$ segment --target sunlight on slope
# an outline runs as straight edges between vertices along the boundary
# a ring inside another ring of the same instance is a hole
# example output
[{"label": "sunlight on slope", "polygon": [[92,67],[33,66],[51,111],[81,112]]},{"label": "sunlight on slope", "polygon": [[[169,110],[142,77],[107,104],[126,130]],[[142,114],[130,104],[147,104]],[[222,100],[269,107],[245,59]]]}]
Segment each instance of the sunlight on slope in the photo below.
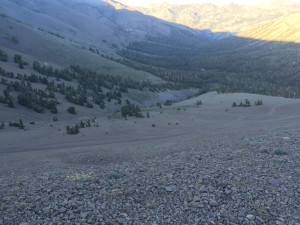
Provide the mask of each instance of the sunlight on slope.
[{"label": "sunlight on slope", "polygon": [[275,41],[288,41],[300,43],[300,13],[296,13],[288,16],[282,17],[278,19],[265,24],[254,27],[249,30],[239,33],[238,36],[242,37],[253,38],[262,40]]},{"label": "sunlight on slope", "polygon": [[136,9],[132,7],[125,5],[116,1],[110,0],[104,0],[104,2],[106,2],[113,6],[116,10],[123,10],[136,11]]}]

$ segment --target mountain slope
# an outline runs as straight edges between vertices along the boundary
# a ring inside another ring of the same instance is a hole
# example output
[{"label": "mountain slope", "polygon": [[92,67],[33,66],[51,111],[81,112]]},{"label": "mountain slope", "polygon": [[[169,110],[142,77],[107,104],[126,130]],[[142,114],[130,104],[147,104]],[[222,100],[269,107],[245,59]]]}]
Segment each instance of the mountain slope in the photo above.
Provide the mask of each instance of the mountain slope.
[{"label": "mountain slope", "polygon": [[131,68],[112,61],[92,52],[88,49],[77,43],[72,42],[65,39],[59,38],[46,32],[41,31],[17,22],[7,18],[0,17],[0,46],[15,50],[21,53],[24,53],[33,56],[37,59],[47,63],[52,62],[61,66],[67,66],[75,64],[81,65],[100,72],[112,75],[126,76],[140,80],[149,80],[157,82],[161,82],[161,80],[151,74],[135,70]]},{"label": "mountain slope", "polygon": [[143,15],[143,14],[130,8],[112,1],[80,0],[55,0],[51,1],[43,0],[38,1],[24,0],[4,0],[0,9],[0,13],[4,14],[36,29],[40,28],[47,31],[57,33],[66,38],[82,44],[94,46],[103,51],[109,52],[115,48],[129,43],[133,41],[142,40],[146,36],[151,34],[152,36],[161,35],[170,35],[172,30],[179,30],[187,32],[190,35],[195,32],[191,29],[183,26],[176,25],[153,17]]},{"label": "mountain slope", "polygon": [[288,4],[287,2],[279,1],[283,4],[277,4],[272,8],[267,8],[263,6],[250,6],[234,4],[223,5],[203,4],[174,5],[165,3],[158,5],[153,5],[137,8],[142,12],[165,20],[182,24],[198,29],[210,29],[214,31],[231,32],[238,32],[249,29],[249,26],[255,26],[258,24],[278,18],[289,14],[293,12],[300,12],[300,5]]},{"label": "mountain slope", "polygon": [[[7,4],[1,6],[0,45],[34,56],[47,62],[55,62],[60,65],[76,64],[98,70],[102,73],[124,76],[136,76],[141,80],[152,80],[159,76],[158,82],[167,81],[179,89],[190,87],[199,88],[201,92],[216,90],[224,92],[250,92],[291,97],[300,95],[299,83],[300,45],[296,43],[266,41],[235,36],[225,38],[229,33],[216,34],[208,30],[200,31],[145,15],[121,4],[111,1],[81,0],[63,1],[29,0],[4,0]],[[228,18],[237,16],[232,14],[240,9],[239,5],[232,4],[228,6],[233,10],[226,14]],[[206,5],[215,13],[215,5]],[[228,19],[226,23],[238,24],[233,20]],[[250,9],[252,17],[259,15]],[[170,15],[175,12],[170,11]]]},{"label": "mountain slope", "polygon": [[[161,20],[154,17],[145,15],[134,9],[110,0],[55,0],[51,1],[45,0],[4,0],[0,8],[1,21],[0,26],[0,44],[4,47],[11,48],[26,54],[31,55],[46,61],[54,62],[61,65],[80,64],[93,69],[103,69],[105,72],[121,74],[123,70],[117,68],[124,68],[124,66],[98,56],[105,55],[110,57],[119,58],[116,52],[122,50],[131,43],[152,39],[176,40],[175,46],[179,44],[183,46],[196,44],[200,42],[205,44],[226,34],[215,34],[209,31],[197,31],[186,26],[181,25]],[[142,72],[140,77],[149,77],[152,75]],[[134,70],[133,74],[138,73]],[[127,67],[124,71],[128,71]]]},{"label": "mountain slope", "polygon": [[287,41],[296,42],[300,43],[300,13],[297,13],[286,16],[280,18],[265,24],[254,27],[253,28],[238,34],[239,36],[244,37],[253,38],[262,40],[283,41]]},{"label": "mountain slope", "polygon": [[[103,55],[117,58],[116,51],[121,49],[125,46],[132,42],[144,40],[148,36],[156,37],[169,36],[174,33],[179,33],[186,40],[198,41],[202,34],[191,29],[185,26],[174,24],[149,16],[147,16],[131,8],[113,1],[107,0],[103,1],[99,0],[55,0],[51,1],[43,0],[34,1],[30,0],[3,0],[0,9],[0,45],[30,55],[47,62],[53,62],[60,65],[65,66],[72,64],[78,64],[113,75],[128,76],[142,80],[162,81],[149,73],[136,70],[107,59]],[[206,34],[201,38],[208,38]]]}]

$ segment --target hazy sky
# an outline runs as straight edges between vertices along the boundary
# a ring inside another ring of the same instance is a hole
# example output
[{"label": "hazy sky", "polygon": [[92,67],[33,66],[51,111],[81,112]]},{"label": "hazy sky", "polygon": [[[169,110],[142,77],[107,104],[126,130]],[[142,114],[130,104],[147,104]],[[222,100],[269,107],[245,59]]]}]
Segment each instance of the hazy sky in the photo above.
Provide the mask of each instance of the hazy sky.
[{"label": "hazy sky", "polygon": [[[255,4],[264,1],[273,1],[271,0],[228,0],[117,0],[117,1],[127,5],[134,6],[138,6],[147,5],[155,3],[161,3],[166,2],[174,4],[180,4],[199,3],[208,2],[216,4],[226,4],[232,2],[233,2],[241,4]],[[300,2],[300,0],[292,0],[295,2]],[[285,0],[280,0],[283,1]]]}]

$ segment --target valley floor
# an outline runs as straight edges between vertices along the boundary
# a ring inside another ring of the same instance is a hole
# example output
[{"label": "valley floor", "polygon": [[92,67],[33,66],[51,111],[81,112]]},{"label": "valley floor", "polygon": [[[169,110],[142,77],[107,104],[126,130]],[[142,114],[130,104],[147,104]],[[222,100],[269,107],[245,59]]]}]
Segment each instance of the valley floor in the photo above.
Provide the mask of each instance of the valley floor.
[{"label": "valley floor", "polygon": [[[62,122],[51,127],[46,124],[23,131],[10,129],[1,131],[0,162],[0,224],[88,224],[279,224],[299,225],[300,221],[300,135],[300,100],[244,94],[225,94],[209,93],[204,95],[166,107],[144,109],[150,113],[150,119],[133,119],[123,120],[118,118],[98,119],[99,127],[82,129],[79,135],[72,136],[64,134],[66,124]],[[238,102],[249,99],[253,106],[248,108],[231,108],[233,102]],[[263,106],[254,106],[253,102],[259,100],[263,100]],[[201,99],[203,105],[196,107],[196,102]]]}]

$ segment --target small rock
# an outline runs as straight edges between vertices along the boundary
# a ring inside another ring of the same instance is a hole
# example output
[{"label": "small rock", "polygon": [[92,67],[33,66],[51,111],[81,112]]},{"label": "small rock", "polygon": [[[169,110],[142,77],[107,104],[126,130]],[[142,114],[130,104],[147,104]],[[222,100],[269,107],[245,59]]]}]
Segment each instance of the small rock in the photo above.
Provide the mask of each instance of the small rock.
[{"label": "small rock", "polygon": [[126,224],[126,220],[123,218],[118,218],[117,221],[120,225],[125,225]]},{"label": "small rock", "polygon": [[128,218],[128,215],[125,213],[121,213],[119,217],[126,218]]},{"label": "small rock", "polygon": [[67,209],[63,207],[59,209],[60,214],[61,213],[65,213],[67,210]]},{"label": "small rock", "polygon": [[277,186],[282,184],[284,182],[280,179],[269,178],[269,183],[274,186]]},{"label": "small rock", "polygon": [[251,214],[248,214],[246,217],[247,219],[251,221],[255,219],[255,216]]},{"label": "small rock", "polygon": [[175,185],[171,185],[169,186],[165,186],[165,190],[169,192],[172,192],[176,190],[176,186]]},{"label": "small rock", "polygon": [[201,201],[201,197],[199,196],[194,196],[193,201],[196,202],[200,202]]},{"label": "small rock", "polygon": [[81,211],[80,216],[82,219],[86,219],[88,215],[88,213],[86,212],[82,212]]},{"label": "small rock", "polygon": [[217,207],[218,205],[218,204],[215,200],[211,200],[209,203],[211,207]]}]

